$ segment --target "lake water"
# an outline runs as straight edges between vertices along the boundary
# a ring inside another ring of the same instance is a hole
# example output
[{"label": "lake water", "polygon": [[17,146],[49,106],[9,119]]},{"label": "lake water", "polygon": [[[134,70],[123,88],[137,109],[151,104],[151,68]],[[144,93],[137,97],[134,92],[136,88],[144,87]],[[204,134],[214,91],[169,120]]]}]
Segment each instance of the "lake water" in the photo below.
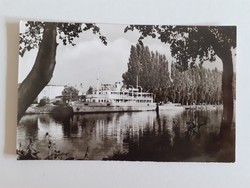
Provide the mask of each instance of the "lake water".
[{"label": "lake water", "polygon": [[233,126],[228,134],[222,134],[221,123],[222,111],[218,110],[206,111],[190,111],[160,111],[158,115],[156,112],[107,113],[78,115],[74,115],[70,117],[64,117],[48,115],[28,115],[24,116],[17,127],[17,147],[25,147],[32,141],[32,147],[39,152],[39,157],[43,159],[50,155],[55,151],[60,151],[60,153],[67,153],[63,159],[108,160],[150,161],[192,161],[201,162],[205,161],[228,162],[233,162],[235,157],[235,130]]}]

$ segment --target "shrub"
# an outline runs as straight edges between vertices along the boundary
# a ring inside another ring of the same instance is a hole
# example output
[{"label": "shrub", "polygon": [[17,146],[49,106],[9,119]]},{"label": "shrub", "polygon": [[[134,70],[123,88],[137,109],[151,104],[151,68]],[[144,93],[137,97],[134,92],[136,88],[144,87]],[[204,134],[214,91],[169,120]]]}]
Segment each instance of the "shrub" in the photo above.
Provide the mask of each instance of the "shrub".
[{"label": "shrub", "polygon": [[42,107],[49,103],[49,99],[45,97],[43,98],[39,101],[38,107]]}]

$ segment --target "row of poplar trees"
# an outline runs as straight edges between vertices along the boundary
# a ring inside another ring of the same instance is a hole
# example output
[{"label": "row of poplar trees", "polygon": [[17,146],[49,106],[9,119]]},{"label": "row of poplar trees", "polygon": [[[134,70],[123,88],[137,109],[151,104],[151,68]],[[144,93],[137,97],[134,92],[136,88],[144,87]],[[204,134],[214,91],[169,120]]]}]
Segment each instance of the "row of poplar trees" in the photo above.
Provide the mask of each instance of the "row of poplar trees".
[{"label": "row of poplar trees", "polygon": [[186,71],[182,71],[179,69],[177,64],[172,62],[170,66],[165,55],[160,54],[156,51],[157,52],[150,51],[149,47],[138,44],[136,46],[132,45],[131,47],[129,60],[128,65],[128,70],[122,76],[124,85],[128,86],[131,85],[136,88],[137,84],[143,88],[143,91],[153,93],[155,98],[155,102],[167,102],[180,103],[184,105],[197,104],[222,104],[222,90],[221,88],[222,72],[215,68],[213,70],[204,68],[202,65],[198,65],[193,68],[187,69]]}]

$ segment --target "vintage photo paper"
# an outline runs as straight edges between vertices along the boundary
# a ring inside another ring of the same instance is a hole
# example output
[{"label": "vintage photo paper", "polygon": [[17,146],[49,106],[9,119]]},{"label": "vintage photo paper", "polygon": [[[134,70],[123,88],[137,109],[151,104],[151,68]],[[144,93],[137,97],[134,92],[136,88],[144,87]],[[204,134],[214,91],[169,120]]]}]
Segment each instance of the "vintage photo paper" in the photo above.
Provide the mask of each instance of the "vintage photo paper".
[{"label": "vintage photo paper", "polygon": [[235,100],[236,26],[207,26],[149,25],[127,25],[111,24],[20,21],[20,34],[18,88],[17,160],[112,160],[135,161],[174,162],[235,162]]}]

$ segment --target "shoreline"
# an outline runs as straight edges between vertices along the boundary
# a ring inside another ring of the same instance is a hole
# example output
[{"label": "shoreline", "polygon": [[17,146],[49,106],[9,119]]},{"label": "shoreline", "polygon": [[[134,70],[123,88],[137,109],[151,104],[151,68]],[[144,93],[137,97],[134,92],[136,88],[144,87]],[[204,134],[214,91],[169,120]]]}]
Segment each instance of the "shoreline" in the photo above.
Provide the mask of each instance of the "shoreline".
[{"label": "shoreline", "polygon": [[[54,114],[52,113],[61,114],[74,114],[73,109],[73,107],[69,106],[60,106],[47,104],[47,105],[40,107],[33,105],[28,108],[25,113],[25,115],[34,114]],[[161,105],[159,106],[159,110],[181,110],[179,109],[186,110],[195,110],[193,109],[200,110],[218,110],[223,109],[223,105],[181,105],[175,106],[171,104],[169,105]],[[90,112],[93,113],[98,113],[96,112]]]}]

